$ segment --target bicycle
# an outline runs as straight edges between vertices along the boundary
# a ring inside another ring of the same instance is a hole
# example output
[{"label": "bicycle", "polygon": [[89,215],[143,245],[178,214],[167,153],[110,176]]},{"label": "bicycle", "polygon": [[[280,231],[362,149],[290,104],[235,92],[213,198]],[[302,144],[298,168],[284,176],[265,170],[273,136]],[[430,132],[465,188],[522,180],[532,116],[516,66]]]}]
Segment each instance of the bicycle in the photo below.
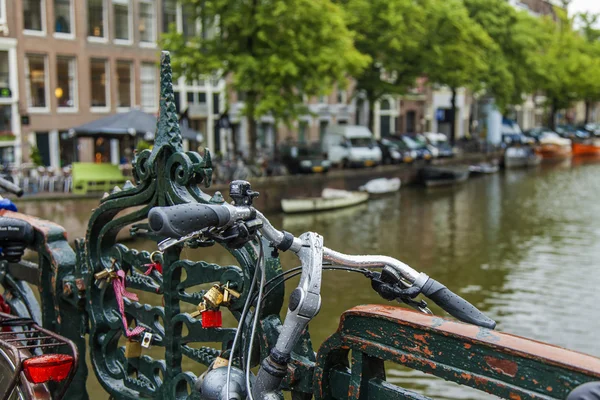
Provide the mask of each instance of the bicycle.
[{"label": "bicycle", "polygon": [[[321,305],[321,271],[328,269],[360,272],[371,280],[372,288],[386,300],[403,302],[423,313],[432,314],[424,300],[415,300],[420,293],[424,295],[450,314],[461,321],[491,329],[497,324],[468,302],[425,274],[417,271],[398,260],[385,256],[346,255],[323,246],[323,237],[313,232],[308,232],[296,237],[288,232],[277,230],[261,212],[252,206],[253,200],[258,195],[247,181],[235,181],[230,184],[230,196],[233,200],[232,204],[205,204],[193,203],[164,207],[155,207],[149,211],[149,226],[156,235],[167,238],[158,244],[159,251],[163,252],[173,246],[179,246],[192,242],[216,241],[233,248],[239,248],[250,242],[262,237],[269,241],[275,251],[292,251],[299,259],[302,265],[265,281],[264,250],[262,240],[258,240],[259,254],[257,265],[231,348],[220,356],[218,361],[196,382],[195,388],[203,399],[273,399],[278,393],[294,348],[308,324],[319,312]],[[290,295],[288,309],[281,332],[269,355],[263,359],[255,378],[251,372],[254,344],[261,305],[264,299],[277,285],[297,274],[301,275],[299,285]],[[251,329],[239,368],[234,363],[242,329],[248,323]],[[204,306],[199,305],[199,314],[208,318],[218,307],[218,292],[205,298]],[[245,321],[253,305],[255,309],[252,321]]]},{"label": "bicycle", "polygon": [[[0,197],[0,283],[5,290],[0,296],[0,399],[50,399],[59,400],[63,398],[76,372],[78,364],[78,351],[73,342],[47,329],[42,328],[42,310],[29,284],[40,285],[40,279],[38,265],[21,259],[26,249],[33,246],[35,242],[35,228],[25,219],[30,218],[17,213],[17,208],[11,200]],[[0,188],[20,196],[24,193],[20,187],[0,177]]]}]

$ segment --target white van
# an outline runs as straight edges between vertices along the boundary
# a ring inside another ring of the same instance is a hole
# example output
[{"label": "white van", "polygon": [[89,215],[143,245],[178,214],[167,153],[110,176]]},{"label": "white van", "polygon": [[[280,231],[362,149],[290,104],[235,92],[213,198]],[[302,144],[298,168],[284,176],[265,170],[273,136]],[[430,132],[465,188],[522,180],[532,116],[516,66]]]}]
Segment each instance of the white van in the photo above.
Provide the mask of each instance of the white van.
[{"label": "white van", "polygon": [[328,128],[322,141],[322,151],[328,155],[328,159],[332,164],[341,165],[345,167],[356,166],[361,166],[370,167],[380,164],[382,160],[382,154],[380,149],[372,134],[368,128],[363,126],[343,125],[333,125]]}]

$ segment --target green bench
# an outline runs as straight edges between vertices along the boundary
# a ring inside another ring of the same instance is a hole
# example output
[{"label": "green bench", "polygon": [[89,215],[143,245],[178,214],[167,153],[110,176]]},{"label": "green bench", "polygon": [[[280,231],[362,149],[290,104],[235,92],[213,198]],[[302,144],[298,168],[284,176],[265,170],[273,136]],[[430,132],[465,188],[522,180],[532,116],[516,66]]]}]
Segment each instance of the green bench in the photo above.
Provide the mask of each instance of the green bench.
[{"label": "green bench", "polygon": [[103,192],[107,192],[114,188],[114,186],[124,184],[126,179],[117,165],[102,163],[103,164],[91,163],[73,163],[72,170],[72,192],[75,194],[85,194],[98,191]]}]

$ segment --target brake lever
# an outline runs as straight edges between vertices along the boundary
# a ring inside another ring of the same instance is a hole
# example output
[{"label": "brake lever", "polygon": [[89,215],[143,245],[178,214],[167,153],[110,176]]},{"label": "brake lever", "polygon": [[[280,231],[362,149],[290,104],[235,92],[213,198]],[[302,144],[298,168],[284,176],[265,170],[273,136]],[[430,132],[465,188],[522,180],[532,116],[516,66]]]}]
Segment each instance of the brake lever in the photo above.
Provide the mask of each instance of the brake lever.
[{"label": "brake lever", "polygon": [[208,228],[203,229],[198,231],[193,232],[178,239],[172,238],[168,238],[158,243],[157,247],[159,251],[163,252],[170,248],[174,246],[185,242],[191,239],[196,239],[205,234]]}]

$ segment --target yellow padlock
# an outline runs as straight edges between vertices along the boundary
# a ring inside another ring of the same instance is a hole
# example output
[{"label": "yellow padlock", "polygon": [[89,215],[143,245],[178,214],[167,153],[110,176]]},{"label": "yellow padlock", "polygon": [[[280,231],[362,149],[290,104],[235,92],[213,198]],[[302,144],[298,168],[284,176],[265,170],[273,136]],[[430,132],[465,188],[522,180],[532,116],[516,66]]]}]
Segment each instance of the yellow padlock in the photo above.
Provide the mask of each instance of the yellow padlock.
[{"label": "yellow padlock", "polygon": [[192,318],[196,318],[200,316],[206,309],[206,306],[204,302],[202,302],[198,304],[197,308],[198,309],[190,314],[190,315]]},{"label": "yellow padlock", "polygon": [[133,340],[129,340],[126,342],[125,351],[125,357],[128,358],[138,358],[141,356],[142,350],[141,343],[137,341]]},{"label": "yellow padlock", "polygon": [[203,297],[208,308],[218,308],[223,302],[223,295],[218,284],[216,284],[206,292]]}]

